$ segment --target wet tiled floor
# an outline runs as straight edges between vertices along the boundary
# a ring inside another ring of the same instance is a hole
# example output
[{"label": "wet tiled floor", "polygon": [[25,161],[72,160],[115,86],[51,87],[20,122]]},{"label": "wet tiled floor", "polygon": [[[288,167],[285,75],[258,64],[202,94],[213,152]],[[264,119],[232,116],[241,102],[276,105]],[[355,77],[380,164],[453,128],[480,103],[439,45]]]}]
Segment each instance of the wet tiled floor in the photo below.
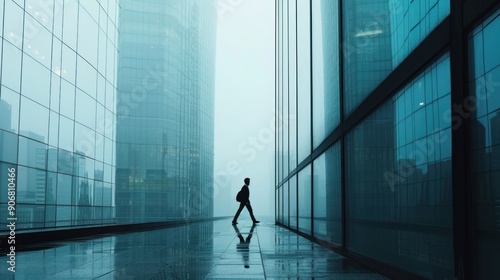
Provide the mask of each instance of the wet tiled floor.
[{"label": "wet tiled floor", "polygon": [[259,225],[253,226],[250,220],[240,220],[238,226],[232,226],[229,219],[212,222],[196,223],[186,226],[143,232],[102,236],[90,239],[66,241],[52,248],[16,253],[16,273],[8,271],[7,256],[0,257],[0,279],[148,279],[333,279],[387,279],[377,274],[353,265],[341,256],[289,231],[275,225],[272,219],[263,220]]}]

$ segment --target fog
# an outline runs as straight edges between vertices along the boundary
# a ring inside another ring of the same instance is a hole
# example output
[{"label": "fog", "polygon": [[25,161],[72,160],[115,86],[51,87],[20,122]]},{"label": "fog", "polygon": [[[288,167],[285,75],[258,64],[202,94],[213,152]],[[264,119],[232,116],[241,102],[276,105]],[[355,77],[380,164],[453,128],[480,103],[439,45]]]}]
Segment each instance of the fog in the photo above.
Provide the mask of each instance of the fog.
[{"label": "fog", "polygon": [[[239,204],[235,198],[242,185],[245,177],[251,178],[250,191],[250,199],[256,218],[274,215],[274,92],[275,64],[274,14],[274,1],[264,0],[219,0],[218,13],[215,102],[214,192],[214,216],[234,216]],[[248,213],[244,209],[240,219],[248,219]]]}]

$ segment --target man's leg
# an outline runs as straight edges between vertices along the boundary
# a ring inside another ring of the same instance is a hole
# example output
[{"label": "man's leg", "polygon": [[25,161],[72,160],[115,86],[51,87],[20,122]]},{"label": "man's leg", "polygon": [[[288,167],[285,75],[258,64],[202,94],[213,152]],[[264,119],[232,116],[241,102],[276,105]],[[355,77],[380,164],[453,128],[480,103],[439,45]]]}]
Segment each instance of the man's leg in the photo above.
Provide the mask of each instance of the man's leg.
[{"label": "man's leg", "polygon": [[246,203],[247,210],[249,211],[251,218],[254,223],[258,223],[261,221],[257,221],[254,216],[253,214],[253,210],[249,202],[247,205]]},{"label": "man's leg", "polygon": [[232,223],[235,224],[237,223],[237,220],[239,216],[245,205],[244,203],[240,203],[240,205],[233,219]]}]

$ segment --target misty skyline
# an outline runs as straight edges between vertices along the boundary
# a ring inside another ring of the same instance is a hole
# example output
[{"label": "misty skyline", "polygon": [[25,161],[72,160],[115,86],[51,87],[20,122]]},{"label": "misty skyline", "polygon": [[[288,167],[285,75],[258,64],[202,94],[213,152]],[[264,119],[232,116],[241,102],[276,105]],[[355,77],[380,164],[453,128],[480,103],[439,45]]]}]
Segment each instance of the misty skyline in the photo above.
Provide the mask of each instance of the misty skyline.
[{"label": "misty skyline", "polygon": [[[216,57],[215,118],[214,216],[233,216],[238,206],[235,197],[242,185],[244,177],[250,177],[252,181],[250,188],[250,198],[256,217],[274,215],[274,79],[275,75],[274,70],[274,2],[266,0],[238,1],[219,0],[218,12],[217,48]],[[248,219],[244,212],[241,219]],[[258,14],[259,20],[254,20]]]}]

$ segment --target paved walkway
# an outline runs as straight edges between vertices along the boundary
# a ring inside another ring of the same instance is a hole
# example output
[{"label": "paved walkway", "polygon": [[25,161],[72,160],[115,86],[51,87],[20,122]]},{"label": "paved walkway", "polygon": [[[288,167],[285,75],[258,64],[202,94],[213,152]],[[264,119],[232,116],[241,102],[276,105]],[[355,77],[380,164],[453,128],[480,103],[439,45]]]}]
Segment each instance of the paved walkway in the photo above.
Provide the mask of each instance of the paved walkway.
[{"label": "paved walkway", "polygon": [[0,279],[125,279],[290,279],[386,279],[378,274],[353,266],[341,256],[289,231],[274,225],[274,220],[264,220],[256,226],[252,226],[251,220],[241,220],[234,228],[230,223],[230,219],[211,222],[197,223],[186,226],[143,232],[102,236],[92,239],[73,240],[59,243],[56,247],[24,252],[17,252],[16,257],[16,273],[8,272],[7,256],[0,256]]}]

